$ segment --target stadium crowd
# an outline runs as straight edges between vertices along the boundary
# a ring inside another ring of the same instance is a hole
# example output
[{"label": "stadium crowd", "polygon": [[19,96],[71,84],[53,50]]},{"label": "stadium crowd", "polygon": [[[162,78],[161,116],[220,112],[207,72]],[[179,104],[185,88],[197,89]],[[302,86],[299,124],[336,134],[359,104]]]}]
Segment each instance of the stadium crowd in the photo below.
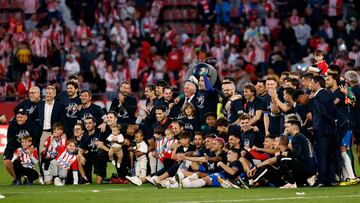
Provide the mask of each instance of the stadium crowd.
[{"label": "stadium crowd", "polygon": [[[262,1],[192,1],[203,29],[198,35],[190,36],[173,24],[165,24],[161,12],[164,6],[162,0],[146,1],[67,1],[73,19],[77,24],[73,31],[64,23],[57,1],[24,0],[24,17],[19,13],[5,26],[1,27],[0,40],[1,69],[0,73],[1,97],[3,101],[15,98],[24,99],[14,110],[15,117],[10,121],[7,136],[8,141],[4,154],[4,164],[15,185],[31,184],[38,179],[41,184],[87,184],[92,182],[92,174],[96,175],[95,183],[125,183],[129,181],[137,185],[149,182],[159,187],[172,188],[218,187],[247,188],[261,185],[289,188],[306,185],[317,186],[354,185],[359,181],[354,172],[354,157],[350,146],[356,144],[357,158],[360,159],[360,93],[358,69],[360,65],[360,29],[358,23],[357,2],[336,0]],[[106,93],[107,100],[112,101],[109,109],[103,109],[92,102],[97,93]],[[108,161],[118,172],[110,177],[107,173]],[[231,7],[239,8],[237,17],[230,16]],[[145,106],[139,102],[140,98],[146,100]]]}]

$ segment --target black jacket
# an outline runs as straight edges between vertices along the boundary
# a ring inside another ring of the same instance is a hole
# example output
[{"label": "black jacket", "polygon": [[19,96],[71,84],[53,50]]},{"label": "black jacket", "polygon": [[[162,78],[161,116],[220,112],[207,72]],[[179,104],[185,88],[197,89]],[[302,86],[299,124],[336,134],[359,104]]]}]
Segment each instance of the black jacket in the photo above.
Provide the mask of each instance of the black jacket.
[{"label": "black jacket", "polygon": [[331,92],[327,90],[323,89],[321,89],[314,98],[313,115],[313,127],[316,132],[315,136],[328,136],[334,134],[335,124],[335,110],[333,102],[333,97]]},{"label": "black jacket", "polygon": [[[57,101],[55,100],[51,115],[51,122],[50,120],[51,127],[54,123],[59,122],[64,123],[64,112],[63,105]],[[39,123],[41,131],[43,130],[45,105],[45,101],[44,100],[40,102],[38,107],[39,109]]]}]

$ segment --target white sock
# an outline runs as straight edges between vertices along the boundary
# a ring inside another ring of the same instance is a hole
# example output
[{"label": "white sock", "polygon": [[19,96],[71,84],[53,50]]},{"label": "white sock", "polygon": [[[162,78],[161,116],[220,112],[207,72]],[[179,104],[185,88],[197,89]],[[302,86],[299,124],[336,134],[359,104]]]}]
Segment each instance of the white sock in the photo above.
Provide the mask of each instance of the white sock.
[{"label": "white sock", "polygon": [[192,163],[192,161],[186,160],[185,161],[185,165],[186,169],[188,169]]},{"label": "white sock", "polygon": [[188,181],[184,182],[183,180],[183,187],[186,188],[198,188],[203,187],[207,184],[206,183],[203,179],[199,179],[192,181]]},{"label": "white sock", "polygon": [[178,188],[179,186],[179,185],[175,180],[175,183],[169,185],[169,188]]},{"label": "white sock", "polygon": [[181,171],[177,173],[179,178],[179,181],[181,181],[186,177],[184,175]]},{"label": "white sock", "polygon": [[354,176],[353,169],[351,163],[351,161],[347,153],[348,152],[342,152],[341,154],[344,164],[342,168],[343,176],[346,179],[347,178],[351,179],[355,179],[355,174]]},{"label": "white sock", "polygon": [[192,180],[197,179],[199,178],[197,174],[195,173],[191,174],[193,175],[188,176],[189,179],[194,179]]}]

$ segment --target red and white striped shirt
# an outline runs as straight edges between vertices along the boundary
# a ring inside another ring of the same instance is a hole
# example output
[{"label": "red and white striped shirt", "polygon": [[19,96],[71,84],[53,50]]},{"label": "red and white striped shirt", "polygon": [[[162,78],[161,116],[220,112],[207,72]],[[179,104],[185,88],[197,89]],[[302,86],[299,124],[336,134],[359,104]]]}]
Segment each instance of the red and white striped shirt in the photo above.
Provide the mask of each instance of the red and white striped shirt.
[{"label": "red and white striped shirt", "polygon": [[48,57],[48,56],[50,49],[51,45],[51,41],[45,37],[40,37],[36,36],[31,40],[30,45],[31,43],[31,50],[33,55],[39,57],[44,57],[44,58]]},{"label": "red and white striped shirt", "polygon": [[58,8],[58,4],[57,0],[50,0],[50,2],[48,2],[47,6],[47,10],[50,12],[55,12]]},{"label": "red and white striped shirt", "polygon": [[154,0],[152,4],[150,14],[151,12],[151,16],[155,18],[155,20],[157,20],[159,16],[161,9],[163,6],[164,2],[161,0]]},{"label": "red and white striped shirt", "polygon": [[88,44],[89,40],[90,37],[91,39],[91,31],[89,27],[85,26],[77,26],[75,29],[74,33],[75,39],[78,41],[76,42],[82,46],[86,46]]},{"label": "red and white striped shirt", "polygon": [[93,61],[93,65],[94,65],[101,79],[104,79],[106,71],[107,64],[108,63],[104,60],[97,59]]},{"label": "red and white striped shirt", "polygon": [[167,143],[167,138],[165,137],[161,137],[161,138],[156,140],[156,150],[155,148],[157,155],[158,153],[159,158],[161,158],[165,155],[163,154]]},{"label": "red and white striped shirt", "polygon": [[167,141],[166,146],[164,150],[164,159],[167,158],[167,159],[171,159],[171,158],[173,151],[172,147],[175,143],[175,146],[178,142],[178,140],[173,138],[174,139],[168,140]]},{"label": "red and white striped shirt", "polygon": [[185,44],[182,48],[183,56],[183,63],[187,63],[190,64],[194,58],[195,56],[194,48],[191,46],[185,46]]},{"label": "red and white striped shirt", "polygon": [[357,52],[351,51],[348,55],[349,59],[354,60],[355,63],[354,66],[356,68],[360,67],[360,51],[355,51]]},{"label": "red and white striped shirt", "polygon": [[62,135],[58,140],[53,137],[55,136],[52,135],[48,137],[44,144],[45,149],[45,158],[50,159],[56,158],[58,155],[58,148],[61,147],[65,147],[67,139],[65,135]]},{"label": "red and white striped shirt", "polygon": [[19,160],[24,168],[36,169],[34,165],[37,163],[38,156],[37,149],[34,149],[33,153],[31,154],[30,154],[25,150],[22,148],[18,148],[15,152],[13,156],[12,161],[13,163],[15,160]]},{"label": "red and white striped shirt", "polygon": [[217,62],[221,61],[223,59],[224,55],[225,48],[224,46],[216,47],[217,46],[211,48],[211,56],[217,59]]},{"label": "red and white striped shirt", "polygon": [[329,0],[328,16],[337,16],[341,15],[342,11],[343,0]]},{"label": "red and white striped shirt", "polygon": [[208,0],[201,0],[201,2],[200,2],[203,8],[205,14],[208,14],[210,11],[210,7],[208,2],[206,1]]},{"label": "red and white striped shirt", "polygon": [[71,168],[73,171],[77,171],[78,170],[78,166],[77,157],[75,153],[74,152],[72,153],[67,150],[66,151],[66,147],[60,147],[59,146],[58,155],[56,158],[56,159],[58,163],[61,168],[64,168],[68,170]]}]

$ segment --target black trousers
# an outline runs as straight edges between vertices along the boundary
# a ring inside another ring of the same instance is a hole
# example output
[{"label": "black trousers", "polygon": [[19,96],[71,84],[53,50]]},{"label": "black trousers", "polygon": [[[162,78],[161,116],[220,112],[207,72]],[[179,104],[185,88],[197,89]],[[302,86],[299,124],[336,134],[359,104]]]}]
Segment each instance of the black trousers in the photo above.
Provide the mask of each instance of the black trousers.
[{"label": "black trousers", "polygon": [[298,184],[304,184],[307,182],[307,178],[313,176],[311,175],[315,175],[316,171],[314,167],[310,164],[304,161],[299,160],[288,157],[281,156],[277,156],[277,163],[279,164],[280,168],[280,173],[282,174],[285,181],[286,182],[293,184],[296,182]]},{"label": "black trousers", "polygon": [[168,172],[168,170],[174,166],[172,165],[177,165],[177,169],[179,166],[176,161],[175,161],[171,159],[164,159],[163,165],[165,166],[160,170],[155,173],[156,174],[150,174],[153,175],[157,174],[155,175],[160,176],[166,172]]},{"label": "black trousers", "polygon": [[39,177],[39,176],[36,170],[30,168],[26,168],[22,166],[21,162],[18,160],[17,160],[13,162],[13,166],[16,178],[16,180],[20,180],[22,176],[26,176],[28,179],[28,180],[32,182],[38,179]]},{"label": "black trousers", "polygon": [[267,181],[277,187],[283,186],[285,184],[282,178],[282,174],[280,172],[280,168],[276,168],[270,165],[265,166],[268,171],[264,176]]},{"label": "black trousers", "polygon": [[103,178],[106,178],[107,173],[106,175],[107,162],[108,158],[106,153],[102,152],[96,152],[92,153],[89,153],[86,157],[86,161],[84,167],[84,171],[87,178],[91,183],[92,181],[92,168],[94,168],[94,174]]},{"label": "black trousers", "polygon": [[323,136],[319,133],[315,131],[314,135],[316,136],[316,141],[315,148],[316,156],[318,164],[318,171],[319,173],[318,182],[323,184],[327,184],[336,182],[335,178],[336,170],[336,162],[338,161],[339,153],[339,144],[337,140],[339,140],[333,135]]}]

